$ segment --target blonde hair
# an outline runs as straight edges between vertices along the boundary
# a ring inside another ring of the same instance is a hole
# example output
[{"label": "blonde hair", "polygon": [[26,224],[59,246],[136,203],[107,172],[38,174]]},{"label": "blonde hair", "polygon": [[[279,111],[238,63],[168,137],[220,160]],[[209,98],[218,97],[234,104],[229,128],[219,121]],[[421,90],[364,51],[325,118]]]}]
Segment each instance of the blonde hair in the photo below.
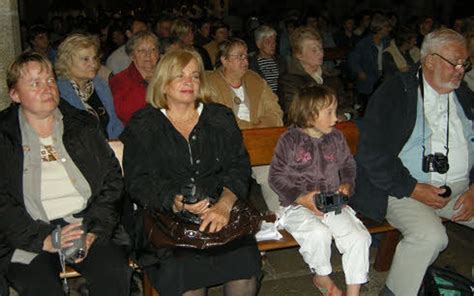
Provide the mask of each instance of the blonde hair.
[{"label": "blonde hair", "polygon": [[176,37],[181,40],[184,36],[185,36],[191,31],[193,31],[193,24],[188,20],[183,18],[179,18],[179,19],[174,20],[170,29],[170,32],[172,36]]},{"label": "blonde hair", "polygon": [[298,28],[294,30],[290,36],[290,41],[293,54],[293,56],[302,53],[303,47],[302,49],[303,41],[308,40],[315,40],[321,43],[322,43],[322,39],[319,33],[314,29],[310,27],[298,27]]},{"label": "blonde hair", "polygon": [[37,52],[25,51],[15,58],[15,59],[8,67],[7,72],[6,79],[8,90],[13,89],[23,73],[24,70],[28,63],[33,62],[38,62],[41,66],[41,70],[46,69],[53,72],[51,63],[47,58]]},{"label": "blonde hair", "polygon": [[[73,58],[77,53],[77,51],[88,48],[93,47],[97,55],[99,51],[99,41],[96,36],[76,33],[69,36],[65,39],[61,43],[58,48],[57,59],[55,65],[55,70],[57,75],[62,78],[70,79],[70,69],[72,65]],[[99,62],[97,62],[97,71],[99,68]]]},{"label": "blonde hair", "polygon": [[178,49],[166,53],[160,60],[147,90],[146,101],[154,107],[168,109],[166,94],[164,92],[165,87],[181,74],[181,72],[192,60],[196,61],[198,66],[200,85],[197,96],[196,105],[200,102],[206,103],[212,101],[212,93],[206,78],[205,72],[202,60],[200,56],[196,51],[188,49]]},{"label": "blonde hair", "polygon": [[313,119],[318,116],[320,111],[328,107],[335,102],[337,102],[336,94],[334,90],[324,85],[312,84],[301,89],[294,97],[290,105],[288,113],[288,123],[301,128],[309,128]]}]

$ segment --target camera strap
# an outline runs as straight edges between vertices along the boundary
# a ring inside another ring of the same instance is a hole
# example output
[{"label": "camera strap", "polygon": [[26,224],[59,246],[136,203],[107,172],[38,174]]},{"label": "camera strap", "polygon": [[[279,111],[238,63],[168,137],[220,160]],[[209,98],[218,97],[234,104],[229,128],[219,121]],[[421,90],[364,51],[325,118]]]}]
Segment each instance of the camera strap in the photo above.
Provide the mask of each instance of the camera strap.
[{"label": "camera strap", "polygon": [[[66,264],[65,255],[61,247],[61,227],[60,225],[56,225],[55,229],[52,231],[51,235],[53,248],[54,248],[58,251],[59,259],[61,267],[62,272],[65,273],[66,271]],[[65,295],[69,295],[69,288],[66,277],[63,280],[63,284],[62,284]]]},{"label": "camera strap", "polygon": [[[426,149],[425,144],[425,127],[426,121],[425,117],[424,96],[424,87],[422,73],[422,69],[420,66],[418,73],[418,80],[420,91],[421,98],[422,102],[422,111],[423,115],[422,124],[422,138],[423,136],[422,143],[422,157],[425,157],[426,153],[425,152]],[[445,147],[446,151],[446,157],[448,157],[449,151],[449,128],[450,112],[450,108],[449,95],[448,93],[447,104],[447,111],[446,132],[446,143]]]}]

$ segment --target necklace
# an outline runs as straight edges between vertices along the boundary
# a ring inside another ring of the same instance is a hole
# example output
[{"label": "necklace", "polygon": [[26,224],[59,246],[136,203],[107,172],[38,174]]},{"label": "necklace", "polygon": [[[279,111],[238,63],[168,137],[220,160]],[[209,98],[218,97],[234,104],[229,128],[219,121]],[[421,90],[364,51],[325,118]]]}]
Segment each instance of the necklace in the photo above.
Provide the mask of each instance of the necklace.
[{"label": "necklace", "polygon": [[188,118],[183,120],[178,120],[174,118],[168,113],[167,115],[171,122],[175,124],[182,125],[192,122],[198,117],[198,112],[194,112],[194,114]]}]

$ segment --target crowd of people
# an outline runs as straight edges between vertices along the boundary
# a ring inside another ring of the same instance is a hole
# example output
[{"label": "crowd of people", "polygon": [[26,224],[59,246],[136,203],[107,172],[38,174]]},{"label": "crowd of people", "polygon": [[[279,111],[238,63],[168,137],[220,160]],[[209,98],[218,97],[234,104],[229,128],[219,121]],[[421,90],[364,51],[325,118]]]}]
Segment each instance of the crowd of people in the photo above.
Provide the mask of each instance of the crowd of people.
[{"label": "crowd of people", "polygon": [[[56,16],[47,24],[34,24],[27,32],[25,51],[12,62],[7,71],[7,83],[12,105],[0,113],[0,296],[11,286],[21,295],[37,295],[39,290],[51,295],[62,295],[65,289],[58,276],[63,267],[56,253],[84,236],[85,254],[68,262],[85,277],[91,295],[129,295],[131,271],[126,260],[132,255],[161,295],[206,295],[208,287],[223,284],[225,295],[256,295],[262,274],[259,251],[253,235],[242,236],[222,246],[201,250],[186,248],[154,248],[140,226],[146,211],[159,211],[172,215],[188,211],[200,218],[200,231],[218,232],[228,224],[235,201],[247,199],[251,178],[257,181],[270,208],[280,213],[280,224],[298,241],[303,258],[312,272],[314,285],[326,295],[359,295],[361,285],[368,282],[370,235],[356,215],[356,211],[374,220],[386,220],[402,233],[382,296],[417,294],[425,271],[449,242],[439,216],[474,228],[474,156],[473,107],[474,17],[456,19],[452,26],[427,16],[402,25],[394,14],[365,11],[356,16],[347,16],[338,24],[326,15],[311,14],[291,15],[280,22],[263,16],[239,27],[215,17],[195,17],[181,10],[154,18],[143,15],[109,16],[93,20],[82,17],[67,20]],[[240,133],[243,129],[289,126],[279,141],[270,166],[252,168]],[[335,193],[350,197],[350,204],[337,211],[323,212],[315,206],[315,196],[321,193]],[[354,159],[341,132],[334,127],[337,122],[354,120],[361,131],[358,152]],[[331,243],[333,238],[342,256],[346,287],[337,287],[331,277]],[[191,204],[185,202],[183,189],[190,184],[210,197]],[[118,139],[124,143],[123,172],[107,141]],[[124,227],[124,199],[135,204],[134,227]]]}]

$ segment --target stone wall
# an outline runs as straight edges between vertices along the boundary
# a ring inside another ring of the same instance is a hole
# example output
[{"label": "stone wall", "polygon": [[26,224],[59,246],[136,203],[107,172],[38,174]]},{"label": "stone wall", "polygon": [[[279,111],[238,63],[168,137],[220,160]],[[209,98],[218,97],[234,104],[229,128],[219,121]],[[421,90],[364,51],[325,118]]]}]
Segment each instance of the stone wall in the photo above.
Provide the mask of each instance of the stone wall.
[{"label": "stone wall", "polygon": [[2,110],[9,105],[10,101],[6,84],[6,71],[9,64],[14,58],[14,57],[21,52],[19,22],[17,0],[0,0],[0,53],[0,110]]}]

